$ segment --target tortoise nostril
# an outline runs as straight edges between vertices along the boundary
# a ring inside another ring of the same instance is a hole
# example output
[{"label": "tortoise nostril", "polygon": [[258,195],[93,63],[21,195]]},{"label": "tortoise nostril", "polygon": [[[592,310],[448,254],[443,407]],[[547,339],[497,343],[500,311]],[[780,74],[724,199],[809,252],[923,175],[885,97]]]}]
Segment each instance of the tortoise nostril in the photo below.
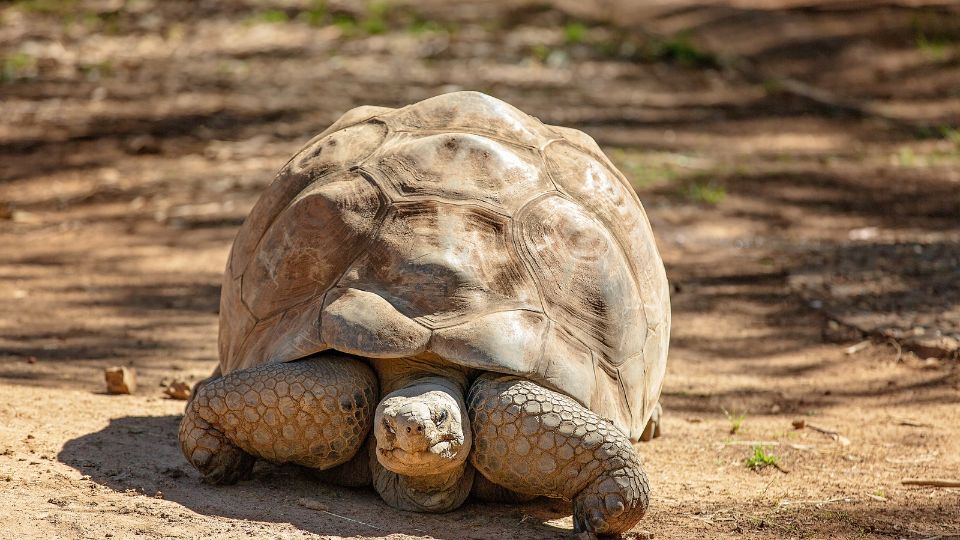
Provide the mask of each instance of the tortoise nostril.
[{"label": "tortoise nostril", "polygon": [[409,427],[410,426],[406,427],[406,432],[409,433],[411,432],[411,428]]}]

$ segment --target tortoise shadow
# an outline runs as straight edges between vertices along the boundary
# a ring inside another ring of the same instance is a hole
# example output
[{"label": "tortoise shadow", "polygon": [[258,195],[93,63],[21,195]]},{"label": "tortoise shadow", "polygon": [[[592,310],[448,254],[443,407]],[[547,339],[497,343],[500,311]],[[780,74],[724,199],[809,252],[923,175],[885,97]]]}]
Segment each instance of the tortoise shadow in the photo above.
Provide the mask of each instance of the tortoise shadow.
[{"label": "tortoise shadow", "polygon": [[[570,515],[569,502],[544,499],[521,505],[503,505],[469,501],[458,510],[445,514],[422,514],[399,511],[386,505],[371,488],[351,489],[318,482],[303,468],[258,462],[251,480],[232,486],[211,486],[201,482],[199,474],[184,459],[176,442],[180,416],[130,416],[113,419],[102,429],[67,441],[56,457],[59,461],[90,477],[92,481],[120,492],[138,492],[177,503],[199,514],[237,519],[291,524],[301,530],[321,535],[381,537],[396,533],[445,539],[489,538],[493,531],[511,538],[538,539],[554,538],[571,531],[545,522]],[[318,501],[327,509],[314,511],[297,503],[302,497]]]}]

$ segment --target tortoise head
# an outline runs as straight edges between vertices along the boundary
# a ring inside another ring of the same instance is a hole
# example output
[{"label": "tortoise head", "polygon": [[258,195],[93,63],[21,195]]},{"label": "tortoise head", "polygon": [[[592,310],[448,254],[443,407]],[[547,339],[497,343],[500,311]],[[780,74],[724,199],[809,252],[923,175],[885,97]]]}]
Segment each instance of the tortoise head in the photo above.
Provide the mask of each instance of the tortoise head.
[{"label": "tortoise head", "polygon": [[428,377],[414,382],[385,396],[376,409],[374,427],[377,460],[388,470],[406,476],[419,476],[443,473],[462,465],[470,452],[472,438],[462,391],[455,383],[436,377]]}]

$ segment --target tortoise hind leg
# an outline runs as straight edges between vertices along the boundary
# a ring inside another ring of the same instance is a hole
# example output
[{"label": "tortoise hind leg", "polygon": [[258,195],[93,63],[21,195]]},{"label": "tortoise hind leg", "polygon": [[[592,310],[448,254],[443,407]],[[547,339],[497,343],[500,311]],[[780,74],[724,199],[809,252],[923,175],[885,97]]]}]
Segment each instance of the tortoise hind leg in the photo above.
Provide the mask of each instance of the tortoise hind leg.
[{"label": "tortoise hind leg", "polygon": [[661,430],[662,424],[661,420],[662,416],[662,405],[658,402],[655,407],[651,416],[640,437],[640,441],[648,442],[655,438],[659,438],[661,435]]},{"label": "tortoise hind leg", "polygon": [[571,398],[517,377],[486,374],[476,380],[469,393],[468,410],[474,433],[474,449],[469,458],[480,473],[493,482],[516,492],[573,500],[574,531],[596,534],[613,534],[627,531],[644,516],[649,502],[649,485],[640,461],[628,438],[609,421],[600,417]]},{"label": "tortoise hind leg", "polygon": [[343,464],[356,454],[370,431],[378,392],[376,377],[368,366],[355,359],[333,354],[325,354],[294,362],[264,365],[234,372],[204,384],[187,407],[180,431],[181,449],[189,461],[212,483],[234,483],[249,473],[255,457],[278,463],[294,463],[321,470]]}]

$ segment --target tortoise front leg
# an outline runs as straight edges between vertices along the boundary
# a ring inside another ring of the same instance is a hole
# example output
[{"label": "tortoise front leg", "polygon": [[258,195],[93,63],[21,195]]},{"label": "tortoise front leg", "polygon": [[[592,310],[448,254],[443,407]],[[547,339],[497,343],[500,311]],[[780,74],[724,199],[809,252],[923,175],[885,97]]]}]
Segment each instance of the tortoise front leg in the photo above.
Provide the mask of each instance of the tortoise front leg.
[{"label": "tortoise front leg", "polygon": [[473,384],[468,397],[468,412],[474,431],[474,449],[470,459],[478,471],[493,482],[515,492],[574,500],[574,525],[577,532],[604,534],[626,532],[645,515],[649,499],[648,481],[637,455],[626,436],[610,422],[582,406],[571,398],[520,378],[487,374],[481,377]]},{"label": "tortoise front leg", "polygon": [[376,377],[368,366],[355,359],[333,354],[326,354],[290,363],[269,364],[234,372],[204,384],[188,405],[180,427],[180,446],[187,460],[203,474],[206,481],[216,484],[229,484],[248,476],[256,457],[277,463],[290,462],[321,470],[343,464],[356,454],[370,431],[378,393]]}]

